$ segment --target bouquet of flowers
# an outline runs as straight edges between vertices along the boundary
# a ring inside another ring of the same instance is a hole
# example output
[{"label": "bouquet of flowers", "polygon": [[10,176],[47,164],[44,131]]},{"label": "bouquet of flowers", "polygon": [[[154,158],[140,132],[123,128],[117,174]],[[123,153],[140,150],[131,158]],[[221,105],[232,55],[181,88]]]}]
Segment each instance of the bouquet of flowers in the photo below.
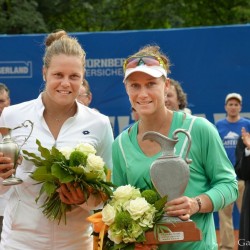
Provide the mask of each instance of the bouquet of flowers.
[{"label": "bouquet of flowers", "polygon": [[88,220],[94,224],[94,232],[102,234],[99,238],[99,246],[104,245],[99,249],[107,249],[111,250],[122,249],[133,249],[137,243],[142,243],[146,241],[145,234],[148,230],[153,230],[154,225],[163,217],[164,212],[163,208],[167,200],[167,196],[160,198],[157,192],[151,189],[145,190],[141,192],[140,190],[130,185],[125,185],[117,188],[113,193],[111,200],[104,206],[103,210],[88,217]]},{"label": "bouquet of flowers", "polygon": [[39,195],[36,199],[37,202],[44,192],[47,196],[43,205],[42,206],[44,215],[51,220],[58,220],[58,225],[63,217],[65,224],[66,222],[66,212],[71,210],[71,205],[63,203],[60,199],[58,192],[56,191],[62,183],[74,183],[75,186],[83,191],[86,199],[90,193],[99,193],[104,201],[108,199],[112,194],[112,188],[114,185],[110,182],[106,181],[106,176],[108,172],[107,167],[101,157],[96,155],[96,150],[92,145],[85,143],[79,144],[74,148],[67,147],[59,149],[53,146],[50,150],[42,146],[39,140],[35,140],[41,156],[38,156],[25,150],[22,151],[25,159],[33,162],[37,169],[31,173],[31,178],[42,184]]}]

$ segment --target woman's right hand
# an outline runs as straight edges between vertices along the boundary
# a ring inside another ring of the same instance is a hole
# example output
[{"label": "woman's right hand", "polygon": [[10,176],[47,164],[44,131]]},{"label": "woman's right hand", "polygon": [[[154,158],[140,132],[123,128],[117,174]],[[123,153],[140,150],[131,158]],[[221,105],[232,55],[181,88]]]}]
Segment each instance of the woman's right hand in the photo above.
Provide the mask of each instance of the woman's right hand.
[{"label": "woman's right hand", "polygon": [[11,162],[11,158],[7,157],[4,157],[2,152],[0,152],[0,178],[5,179],[11,176],[15,171],[13,168],[14,167],[14,163]]}]

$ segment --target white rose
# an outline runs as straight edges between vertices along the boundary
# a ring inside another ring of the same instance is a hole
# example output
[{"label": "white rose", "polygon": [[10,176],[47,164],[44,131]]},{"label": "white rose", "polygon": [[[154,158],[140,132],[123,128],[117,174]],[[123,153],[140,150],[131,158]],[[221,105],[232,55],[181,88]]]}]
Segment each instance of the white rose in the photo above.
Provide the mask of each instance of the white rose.
[{"label": "white rose", "polygon": [[111,205],[108,204],[103,208],[102,213],[102,219],[105,224],[109,226],[110,225],[113,223],[116,215],[116,211],[115,210]]},{"label": "white rose", "polygon": [[126,203],[126,209],[130,214],[133,220],[137,220],[138,219],[142,216],[150,209],[150,204],[144,199],[146,198],[141,198],[139,197]]},{"label": "white rose", "polygon": [[88,155],[88,154],[93,153],[91,154],[96,154],[96,150],[91,144],[85,143],[81,143],[77,145],[76,148],[77,151],[80,151]]},{"label": "white rose", "polygon": [[69,158],[71,154],[74,150],[73,148],[69,147],[63,147],[58,150],[64,155],[67,160],[69,160]]},{"label": "white rose", "polygon": [[88,156],[86,166],[87,164],[88,169],[93,171],[102,171],[105,164],[103,160],[100,156],[96,156],[95,154],[90,153]]},{"label": "white rose", "polygon": [[130,185],[119,186],[113,193],[115,201],[116,200],[120,200],[118,201],[124,202],[128,200],[133,199],[137,197],[141,197],[140,191],[134,187]]}]

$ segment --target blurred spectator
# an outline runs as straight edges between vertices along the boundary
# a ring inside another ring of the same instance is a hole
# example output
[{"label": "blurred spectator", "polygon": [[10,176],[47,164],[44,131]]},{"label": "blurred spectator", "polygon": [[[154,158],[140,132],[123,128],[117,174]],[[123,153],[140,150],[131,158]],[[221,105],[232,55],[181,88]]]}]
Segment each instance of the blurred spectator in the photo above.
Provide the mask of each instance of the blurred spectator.
[{"label": "blurred spectator", "polygon": [[[9,97],[10,92],[8,88],[4,83],[0,83],[0,115],[1,115],[4,108],[9,106],[10,104],[10,95]],[[0,239],[1,241],[1,236],[2,226],[4,211],[9,195],[9,190],[8,192],[2,195],[0,195]]]},{"label": "blurred spectator", "polygon": [[[240,114],[242,107],[242,96],[237,93],[231,93],[226,96],[225,101],[225,109],[227,114],[226,118],[220,120],[215,124],[217,128],[228,156],[234,167],[235,163],[235,152],[238,139],[241,135],[241,130],[243,126],[250,132],[250,121],[240,116]],[[232,217],[233,212],[234,202],[226,207],[219,211],[220,237],[221,238],[220,247],[221,250],[234,250],[234,238],[233,215]],[[239,196],[236,202],[239,212],[241,211],[242,204],[242,200],[244,189],[244,181],[239,179],[238,184]]]},{"label": "blurred spectator", "polygon": [[4,83],[0,83],[0,116],[3,110],[5,106],[6,107],[10,105],[10,95],[9,97],[10,92],[8,88]]},{"label": "blurred spectator", "polygon": [[136,108],[131,107],[131,118],[133,121],[133,122],[127,125],[123,130],[124,130],[132,126],[134,123],[135,122],[139,120],[139,116],[135,109]]},{"label": "blurred spectator", "polygon": [[77,101],[86,106],[89,106],[92,100],[92,93],[91,93],[89,84],[87,80],[85,79],[83,79],[83,82],[81,88],[80,86],[79,94],[77,98]]},{"label": "blurred spectator", "polygon": [[176,111],[183,110],[183,111],[191,114],[191,110],[187,108],[187,96],[185,92],[183,90],[180,83],[177,81],[173,79],[170,79],[170,87],[167,93],[166,92],[165,106],[169,109]]},{"label": "blurred spectator", "polygon": [[237,144],[236,151],[236,162],[235,169],[238,177],[243,180],[245,181],[245,188],[243,196],[241,214],[240,219],[240,223],[238,247],[239,250],[246,250],[250,248],[249,244],[250,240],[250,134],[244,129],[246,128],[242,128],[242,136],[240,136]]}]

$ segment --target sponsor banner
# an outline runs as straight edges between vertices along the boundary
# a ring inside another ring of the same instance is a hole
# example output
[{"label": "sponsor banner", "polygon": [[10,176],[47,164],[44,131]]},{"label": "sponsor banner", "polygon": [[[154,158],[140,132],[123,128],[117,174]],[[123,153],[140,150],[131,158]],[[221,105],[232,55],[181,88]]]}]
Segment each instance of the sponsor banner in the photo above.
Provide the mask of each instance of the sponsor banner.
[{"label": "sponsor banner", "polygon": [[0,64],[0,78],[32,78],[32,62],[30,61],[25,62],[23,61],[12,61],[4,62],[6,61],[1,61]]}]

